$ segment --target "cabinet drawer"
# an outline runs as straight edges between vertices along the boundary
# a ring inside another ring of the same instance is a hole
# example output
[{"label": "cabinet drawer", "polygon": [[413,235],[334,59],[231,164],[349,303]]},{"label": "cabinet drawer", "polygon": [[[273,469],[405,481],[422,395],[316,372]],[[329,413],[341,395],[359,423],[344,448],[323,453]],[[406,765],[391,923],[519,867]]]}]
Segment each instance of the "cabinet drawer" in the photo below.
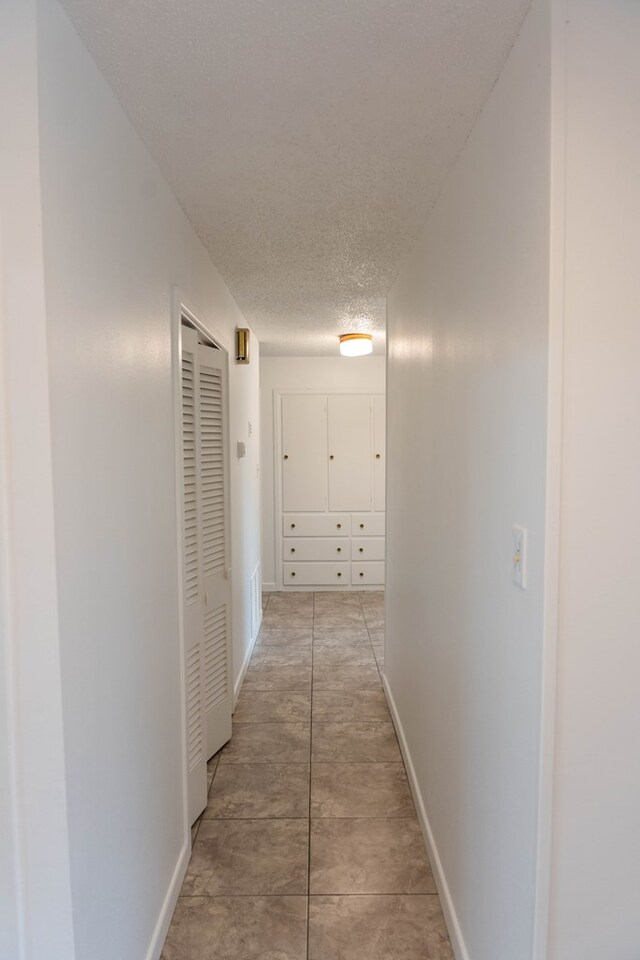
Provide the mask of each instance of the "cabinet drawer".
[{"label": "cabinet drawer", "polygon": [[383,537],[356,537],[351,540],[351,559],[354,561],[382,561],[385,557],[385,542]]},{"label": "cabinet drawer", "polygon": [[285,562],[283,566],[284,570],[283,585],[333,585],[338,586],[342,584],[349,586],[349,563],[313,562],[293,563]]},{"label": "cabinet drawer", "polygon": [[349,544],[345,542],[344,538],[285,538],[283,542],[283,561],[336,561],[349,559]]},{"label": "cabinet drawer", "polygon": [[283,536],[288,537],[348,537],[350,533],[350,514],[288,514],[283,517]]},{"label": "cabinet drawer", "polygon": [[385,536],[385,517],[384,513],[366,513],[364,514],[352,514],[352,531],[354,536]]},{"label": "cabinet drawer", "polygon": [[385,570],[385,566],[384,562],[353,562],[351,565],[351,576],[353,585],[359,584],[380,585],[384,584]]}]

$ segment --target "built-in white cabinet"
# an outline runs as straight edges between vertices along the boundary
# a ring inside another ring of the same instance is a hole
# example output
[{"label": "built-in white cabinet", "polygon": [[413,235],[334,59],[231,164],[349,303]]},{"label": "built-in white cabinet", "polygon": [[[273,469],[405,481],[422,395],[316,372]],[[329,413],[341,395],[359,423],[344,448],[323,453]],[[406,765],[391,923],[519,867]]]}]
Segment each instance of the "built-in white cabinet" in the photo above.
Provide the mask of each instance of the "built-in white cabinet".
[{"label": "built-in white cabinet", "polygon": [[282,435],[283,457],[282,484],[284,511],[325,511],[327,507],[327,486],[328,468],[327,445],[327,397],[313,395],[282,397]]},{"label": "built-in white cabinet", "polygon": [[282,584],[284,588],[317,587],[344,589],[381,586],[384,582],[385,402],[384,395],[361,394],[329,395],[302,393],[282,395],[280,410],[280,499]]},{"label": "built-in white cabinet", "polygon": [[373,497],[374,511],[385,511],[385,473],[386,451],[385,439],[386,435],[386,397],[382,395],[375,395],[373,399],[373,445],[374,452],[373,469],[373,484],[374,490]]},{"label": "built-in white cabinet", "polygon": [[329,509],[333,511],[350,510],[370,510],[372,506],[372,492],[373,478],[371,445],[372,435],[373,397],[356,395],[352,396],[328,396],[328,464],[329,471],[328,493]]}]

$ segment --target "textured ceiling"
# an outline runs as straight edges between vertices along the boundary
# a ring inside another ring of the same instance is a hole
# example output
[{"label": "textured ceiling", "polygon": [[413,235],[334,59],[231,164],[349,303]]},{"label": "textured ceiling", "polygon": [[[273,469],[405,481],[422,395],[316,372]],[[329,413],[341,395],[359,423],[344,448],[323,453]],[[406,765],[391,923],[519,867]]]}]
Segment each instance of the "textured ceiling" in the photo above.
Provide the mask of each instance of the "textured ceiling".
[{"label": "textured ceiling", "polygon": [[336,334],[357,329],[374,331],[377,351],[384,349],[384,306],[386,294],[507,55],[529,5],[529,0],[63,0],[64,6],[162,170],[268,354],[336,354]]}]

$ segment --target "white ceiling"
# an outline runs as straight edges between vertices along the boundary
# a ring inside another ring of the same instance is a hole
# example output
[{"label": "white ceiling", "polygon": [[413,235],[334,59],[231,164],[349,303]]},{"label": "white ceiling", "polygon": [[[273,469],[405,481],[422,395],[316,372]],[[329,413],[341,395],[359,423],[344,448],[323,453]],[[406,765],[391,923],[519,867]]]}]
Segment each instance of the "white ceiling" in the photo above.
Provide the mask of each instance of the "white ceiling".
[{"label": "white ceiling", "polygon": [[374,331],[377,350],[384,350],[384,315],[386,294],[503,63],[531,0],[63,0],[64,6],[165,175],[268,354],[336,354],[336,333],[357,330]]}]

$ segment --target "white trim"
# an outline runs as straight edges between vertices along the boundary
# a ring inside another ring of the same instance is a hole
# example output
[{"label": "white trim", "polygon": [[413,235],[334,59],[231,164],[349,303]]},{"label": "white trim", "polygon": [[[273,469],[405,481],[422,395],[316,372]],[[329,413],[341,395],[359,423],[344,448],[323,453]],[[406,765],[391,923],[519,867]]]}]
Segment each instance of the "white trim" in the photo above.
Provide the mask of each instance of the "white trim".
[{"label": "white trim", "polygon": [[386,696],[399,743],[417,813],[418,819],[422,832],[450,938],[456,960],[471,960],[465,943],[455,907],[438,850],[433,832],[431,828],[404,732],[392,693],[386,675],[382,673],[383,688]]},{"label": "white trim", "polygon": [[255,636],[251,638],[241,669],[234,685],[234,699],[233,703],[234,711],[239,696],[246,672],[260,631],[258,630]]},{"label": "white trim", "polygon": [[162,905],[160,913],[147,951],[145,955],[145,960],[160,960],[166,938],[189,862],[191,853],[190,830],[189,837],[186,844],[182,846],[176,865],[173,872],[171,881]]},{"label": "white trim", "polygon": [[566,190],[566,81],[567,3],[551,4],[550,38],[551,46],[550,120],[549,275],[549,313],[547,447],[542,668],[536,867],[532,960],[547,960],[548,948],[552,852],[552,824],[557,696],[557,663],[559,627],[560,547],[562,483],[564,357]]},{"label": "white trim", "polygon": [[278,588],[275,582],[266,582],[268,583],[263,583],[262,588],[262,593],[277,592]]}]

